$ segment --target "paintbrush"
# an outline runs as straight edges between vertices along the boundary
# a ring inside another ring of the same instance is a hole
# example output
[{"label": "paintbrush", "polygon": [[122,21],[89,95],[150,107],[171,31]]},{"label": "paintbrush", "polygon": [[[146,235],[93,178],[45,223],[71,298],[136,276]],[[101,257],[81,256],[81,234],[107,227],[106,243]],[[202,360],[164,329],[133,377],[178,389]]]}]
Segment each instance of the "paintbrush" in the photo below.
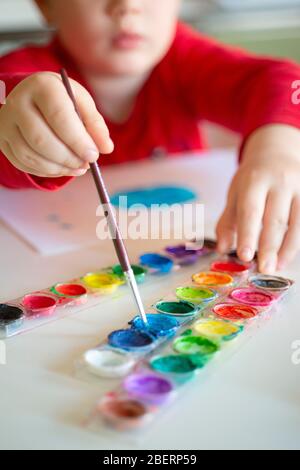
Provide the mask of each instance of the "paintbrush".
[{"label": "paintbrush", "polygon": [[[111,204],[110,198],[105,186],[104,182],[98,163],[91,163],[90,167],[97,190],[101,203],[104,207],[104,212],[107,219],[108,225],[112,238],[117,256],[127,281],[127,283],[131,289],[140,315],[145,325],[148,325],[147,319],[139,291],[137,284],[129,259],[120,230],[117,223],[114,211]],[[60,73],[64,85],[69,96],[73,103],[75,110],[82,122],[83,121],[79,111],[73,91],[66,70],[62,69]]]}]

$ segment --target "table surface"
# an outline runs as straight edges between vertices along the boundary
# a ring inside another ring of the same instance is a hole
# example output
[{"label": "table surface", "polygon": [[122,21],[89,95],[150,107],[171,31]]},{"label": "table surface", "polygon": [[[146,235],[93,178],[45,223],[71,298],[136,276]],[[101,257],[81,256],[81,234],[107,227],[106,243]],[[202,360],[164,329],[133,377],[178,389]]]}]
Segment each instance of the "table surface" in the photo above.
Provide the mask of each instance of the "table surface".
[{"label": "table surface", "polygon": [[[122,326],[131,318],[133,305],[128,293],[118,301],[106,303],[52,323],[7,341],[6,346],[7,364],[0,367],[1,402],[0,449],[208,449],[299,448],[300,424],[300,367],[292,364],[292,343],[300,338],[300,319],[297,291],[281,306],[281,312],[256,331],[254,337],[207,379],[197,382],[184,393],[173,407],[159,417],[158,422],[137,442],[104,433],[96,434],[83,427],[82,423],[105,388],[102,382],[86,382],[78,379],[74,373],[74,364],[83,352],[99,343],[109,332]],[[54,284],[64,268],[65,280],[113,262],[114,254],[110,245],[99,245],[59,257],[43,257],[36,253],[0,221],[0,277],[1,281],[0,302]],[[143,300],[147,306],[169,292],[192,273],[184,271],[160,281],[154,281],[142,287]],[[144,251],[163,247],[164,242],[128,242],[129,252],[133,258]],[[285,274],[300,283],[299,257]]]}]

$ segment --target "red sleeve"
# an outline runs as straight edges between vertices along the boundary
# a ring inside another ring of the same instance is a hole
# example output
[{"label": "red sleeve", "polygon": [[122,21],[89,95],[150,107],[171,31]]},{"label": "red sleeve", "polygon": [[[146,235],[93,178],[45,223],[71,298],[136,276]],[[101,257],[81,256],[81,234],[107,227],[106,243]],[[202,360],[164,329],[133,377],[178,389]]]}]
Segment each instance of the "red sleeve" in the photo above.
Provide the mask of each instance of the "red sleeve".
[{"label": "red sleeve", "polygon": [[[35,61],[35,55],[39,55],[43,50],[42,48],[29,48],[14,52],[4,57],[0,58],[0,79],[4,84],[7,97],[15,87],[23,80],[30,75],[39,71],[38,66],[38,60]],[[47,191],[51,191],[58,190],[72,179],[71,177],[51,178],[41,178],[23,172],[15,168],[9,161],[4,154],[0,150],[0,185],[13,189],[37,189]],[[54,68],[51,60],[47,60],[48,47],[46,47],[44,52],[47,52],[43,55],[44,63],[43,65],[45,70]],[[53,69],[58,70],[58,68]]]},{"label": "red sleeve", "polygon": [[293,104],[292,95],[294,91],[292,85],[300,76],[300,67],[288,60],[277,60],[266,57],[258,57],[235,48],[224,46],[204,36],[184,25],[180,25],[177,37],[176,58],[176,74],[184,103],[198,119],[204,119],[221,125],[240,133],[245,138],[256,129],[264,125],[275,123],[287,124],[300,128],[300,107]]}]

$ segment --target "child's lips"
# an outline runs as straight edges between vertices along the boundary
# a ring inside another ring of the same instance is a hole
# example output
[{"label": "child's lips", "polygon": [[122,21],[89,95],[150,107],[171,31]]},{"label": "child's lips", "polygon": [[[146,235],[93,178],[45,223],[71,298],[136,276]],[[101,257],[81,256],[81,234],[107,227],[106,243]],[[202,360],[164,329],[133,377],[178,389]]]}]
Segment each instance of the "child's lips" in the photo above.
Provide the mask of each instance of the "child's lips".
[{"label": "child's lips", "polygon": [[128,33],[124,32],[119,34],[113,39],[113,44],[116,48],[124,50],[130,50],[138,48],[140,46],[144,39],[142,36],[136,33]]}]

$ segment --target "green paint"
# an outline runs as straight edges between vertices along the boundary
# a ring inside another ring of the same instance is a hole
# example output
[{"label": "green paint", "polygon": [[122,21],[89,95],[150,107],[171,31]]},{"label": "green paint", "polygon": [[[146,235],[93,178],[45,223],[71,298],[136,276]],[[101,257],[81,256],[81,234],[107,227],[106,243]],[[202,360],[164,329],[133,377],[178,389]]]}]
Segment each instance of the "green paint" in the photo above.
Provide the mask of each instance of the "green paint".
[{"label": "green paint", "polygon": [[176,290],[176,294],[179,299],[190,302],[194,303],[198,303],[211,301],[215,299],[216,297],[216,292],[210,289],[207,289],[199,287],[181,287],[177,289]]},{"label": "green paint", "polygon": [[187,316],[194,315],[199,312],[193,303],[182,301],[177,302],[175,301],[166,302],[168,301],[161,301],[155,305],[155,307],[159,313],[168,314],[166,315]]},{"label": "green paint", "polygon": [[155,358],[151,362],[151,367],[156,371],[162,373],[187,374],[194,372],[197,368],[196,364],[186,355],[172,355],[168,356],[163,356]]},{"label": "green paint", "polygon": [[181,354],[194,355],[198,355],[204,358],[209,358],[219,350],[219,346],[215,343],[206,338],[198,336],[188,336],[184,336],[179,338],[174,341],[173,346],[175,351]]},{"label": "green paint", "polygon": [[[145,281],[146,275],[148,271],[147,269],[141,266],[137,265],[131,265],[132,269],[136,279],[137,283],[141,284]],[[112,272],[121,279],[125,279],[124,272],[121,266],[117,265],[112,267]]]},{"label": "green paint", "polygon": [[185,330],[181,335],[182,336],[188,336],[193,334],[193,330],[191,329],[187,329],[189,330]]}]

